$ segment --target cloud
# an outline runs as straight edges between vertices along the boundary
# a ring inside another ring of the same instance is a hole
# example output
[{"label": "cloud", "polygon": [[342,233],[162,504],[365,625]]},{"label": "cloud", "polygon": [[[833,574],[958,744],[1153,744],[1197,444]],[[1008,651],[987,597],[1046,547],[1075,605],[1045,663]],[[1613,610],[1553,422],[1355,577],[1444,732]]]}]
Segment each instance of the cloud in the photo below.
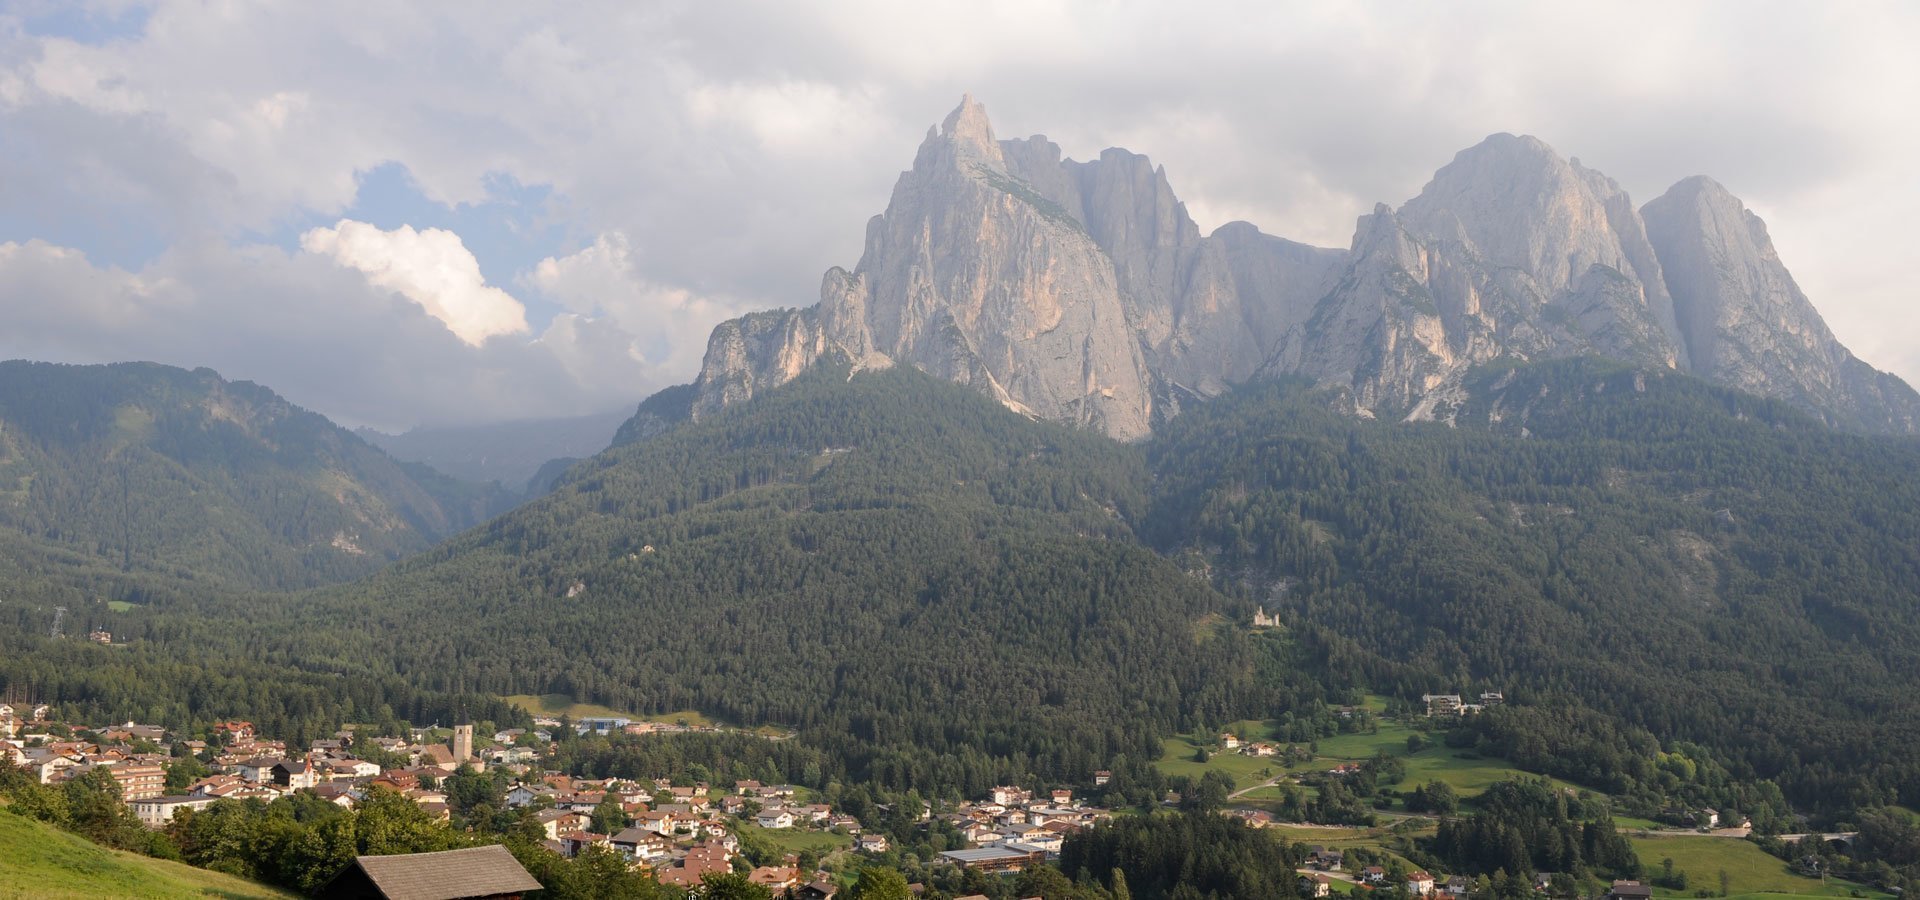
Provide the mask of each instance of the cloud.
[{"label": "cloud", "polygon": [[[566,319],[569,331],[593,317],[604,317],[624,332],[638,336],[628,349],[631,356],[664,382],[683,378],[697,368],[712,326],[745,310],[742,304],[699,296],[690,291],[651,284],[638,274],[634,252],[625,233],[614,231],[599,235],[592,245],[568,256],[544,258],[524,281],[575,314],[555,319],[555,329]],[[554,339],[552,328],[542,340]]]},{"label": "cloud", "polygon": [[369,282],[364,274],[316,254],[206,240],[174,247],[135,271],[94,264],[73,248],[31,241],[0,243],[0,310],[6,310],[8,328],[0,329],[0,358],[24,357],[78,363],[148,360],[185,367],[208,366],[229,378],[256,380],[296,402],[347,423],[398,431],[417,424],[462,424],[583,414],[627,406],[664,384],[626,351],[635,339],[609,320],[578,320],[535,338],[499,336],[476,345],[463,340],[418,303]]},{"label": "cloud", "polygon": [[490,337],[523,333],[528,330],[524,306],[503,290],[485,284],[478,263],[455,233],[433,228],[417,231],[408,225],[389,231],[361,222],[343,219],[331,228],[313,228],[301,236],[301,246],[308,252],[324,256],[363,273],[371,285],[401,293],[444,324],[464,342],[477,346]]},{"label": "cloud", "polygon": [[695,125],[712,128],[737,127],[771,153],[820,155],[839,152],[849,144],[873,138],[872,125],[879,117],[867,92],[816,82],[783,80],[764,84],[713,84],[697,86],[687,93],[687,108]]},{"label": "cloud", "polygon": [[[1886,326],[1910,319],[1908,221],[1920,203],[1920,121],[1904,111],[1920,90],[1920,8],[1901,3],[1621,2],[1598,7],[1495,2],[1339,4],[1193,2],[1173,16],[1157,4],[1034,2],[848,0],[832,12],[772,0],[638,5],[609,0],[560,6],[366,4],[347,16],[324,4],[216,4],[155,0],[139,31],[89,43],[32,32],[29,18],[0,5],[0,241],[38,238],[123,264],[132,279],[215,277],[209,245],[227,241],[229,264],[262,258],[256,235],[350,216],[363,172],[402,165],[436,204],[483,204],[493,179],[550,187],[558,237],[523,257],[544,260],[512,281],[455,278],[370,290],[366,276],[311,253],[264,261],[263,289],[291,268],[311,269],[383,303],[400,290],[424,334],[468,352],[507,352],[537,370],[524,383],[573,385],[588,372],[608,372],[636,392],[693,376],[709,320],[729,310],[811,304],[823,269],[856,262],[865,230],[922,136],[968,90],[985,102],[1002,137],[1044,132],[1081,160],[1117,144],[1154,157],[1205,229],[1239,217],[1296,240],[1344,246],[1362,211],[1408,198],[1458,150],[1497,130],[1532,133],[1618,179],[1642,202],[1690,174],[1713,174],[1765,217],[1784,258],[1839,335],[1869,360],[1920,380],[1920,332]],[[253,299],[264,306],[332,300],[294,289]],[[521,295],[525,331],[507,315],[498,287]],[[161,349],[180,359],[208,342],[185,339]],[[223,298],[220,284],[187,284],[187,295]],[[391,335],[340,335],[393,350]],[[489,302],[449,307],[448,292]]]}]

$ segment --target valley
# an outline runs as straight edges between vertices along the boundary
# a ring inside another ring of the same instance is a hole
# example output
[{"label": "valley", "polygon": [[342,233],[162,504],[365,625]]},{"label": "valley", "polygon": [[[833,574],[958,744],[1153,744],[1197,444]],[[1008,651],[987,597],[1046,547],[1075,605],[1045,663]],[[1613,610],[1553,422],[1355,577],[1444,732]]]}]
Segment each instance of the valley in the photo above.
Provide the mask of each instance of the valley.
[{"label": "valley", "polygon": [[[357,434],[252,382],[151,363],[0,363],[0,835],[0,891],[98,892],[328,895],[388,867],[489,859],[502,894],[659,900],[836,896],[1077,900],[1291,900],[1337,893],[1394,900],[1637,900],[1714,896],[1898,897],[1920,886],[1920,448],[1920,394],[1843,347],[1786,269],[1760,218],[1718,182],[1693,176],[1637,207],[1619,183],[1527,135],[1496,134],[1458,153],[1411,199],[1360,216],[1349,248],[1317,248],[1232,222],[1203,235],[1161,166],[1118,147],[1078,162],[1045,136],[1002,140],[971,96],[925,136],[849,269],[827,270],[814,306],[764,310],[636,287],[713,315],[697,375],[617,414]],[[473,354],[526,327],[491,287],[470,293],[506,316],[461,339]],[[519,285],[558,290],[562,262],[549,256]],[[345,223],[305,234],[317,245],[370,233]],[[556,342],[593,324],[579,312],[555,313]],[[622,353],[652,372],[658,348],[636,337]],[[610,272],[628,264],[624,243],[594,241]]]}]

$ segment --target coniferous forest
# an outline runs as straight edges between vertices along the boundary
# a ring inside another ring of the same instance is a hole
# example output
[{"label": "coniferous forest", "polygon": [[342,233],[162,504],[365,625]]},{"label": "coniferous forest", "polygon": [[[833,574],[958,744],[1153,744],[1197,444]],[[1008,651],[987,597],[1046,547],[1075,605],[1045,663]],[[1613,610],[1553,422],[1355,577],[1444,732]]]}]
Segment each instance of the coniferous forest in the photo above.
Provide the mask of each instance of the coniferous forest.
[{"label": "coniferous forest", "polygon": [[[733,723],[793,729],[772,770],[789,779],[957,799],[1002,783],[1082,783],[1093,769],[1112,770],[1148,804],[1168,785],[1150,767],[1165,737],[1235,720],[1309,716],[1368,692],[1411,704],[1425,692],[1504,692],[1508,703],[1447,734],[1445,740],[1648,806],[1688,800],[1844,823],[1866,808],[1920,803],[1920,711],[1909,700],[1920,678],[1920,444],[1834,432],[1788,408],[1680,376],[1576,360],[1484,371],[1439,423],[1355,420],[1310,385],[1266,381],[1188,408],[1140,446],[1037,421],[907,368],[855,374],[829,366],[717,416],[627,429],[629,440],[559,475],[552,492],[432,547],[394,539],[396,562],[366,576],[301,542],[344,526],[310,517],[282,462],[300,438],[275,438],[276,454],[232,451],[232,422],[155,415],[130,399],[101,411],[7,395],[1,462],[11,480],[0,592],[0,685],[102,720],[133,718],[186,728],[246,717],[294,742],[325,736],[345,723],[527,722],[503,696],[557,693],[641,714],[693,709]],[[1597,873],[1634,871],[1605,817],[1514,786],[1443,829],[1426,852],[1464,871],[1574,865]],[[1230,853],[1234,835],[1137,833],[1176,826],[1139,824],[1073,845],[1062,869],[1104,885],[1121,858],[1137,896],[1173,895],[1152,847],[1207,845],[1223,856],[1182,862],[1205,893],[1234,897],[1268,875]],[[111,630],[115,647],[49,636],[57,605],[70,624]],[[615,749],[580,749],[587,770],[634,769]],[[233,508],[261,523],[228,533],[202,523]],[[345,445],[364,470],[390,474],[377,451]],[[1248,629],[1255,608],[1279,615],[1283,628]],[[444,516],[408,526],[411,535],[461,520]]]}]

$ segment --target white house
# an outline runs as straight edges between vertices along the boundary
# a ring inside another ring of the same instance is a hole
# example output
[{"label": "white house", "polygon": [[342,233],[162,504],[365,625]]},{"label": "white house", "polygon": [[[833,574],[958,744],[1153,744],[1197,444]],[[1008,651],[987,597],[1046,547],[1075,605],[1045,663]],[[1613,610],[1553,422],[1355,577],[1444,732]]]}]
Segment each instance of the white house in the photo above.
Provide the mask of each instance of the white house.
[{"label": "white house", "polygon": [[552,796],[555,792],[549,785],[540,785],[538,789],[523,784],[517,785],[505,793],[504,800],[509,807],[519,808],[533,804],[540,796]]},{"label": "white house", "polygon": [[130,804],[135,815],[142,824],[149,828],[159,829],[171,822],[178,810],[185,809],[200,810],[212,805],[216,798],[208,796],[162,796],[134,801]]},{"label": "white house", "polygon": [[354,758],[332,760],[330,767],[335,773],[357,778],[362,777],[370,778],[379,776],[383,770],[378,764],[368,761]]},{"label": "white house", "polygon": [[61,777],[61,773],[79,764],[78,760],[66,755],[50,754],[36,759],[29,753],[27,765],[41,784],[50,784]]},{"label": "white house", "polygon": [[273,780],[273,770],[276,765],[282,764],[283,760],[263,757],[246,760],[238,764],[237,772],[246,782],[257,783]]},{"label": "white house", "polygon": [[769,829],[787,829],[794,826],[794,817],[791,812],[783,808],[764,809],[756,815],[756,823],[759,827]]}]

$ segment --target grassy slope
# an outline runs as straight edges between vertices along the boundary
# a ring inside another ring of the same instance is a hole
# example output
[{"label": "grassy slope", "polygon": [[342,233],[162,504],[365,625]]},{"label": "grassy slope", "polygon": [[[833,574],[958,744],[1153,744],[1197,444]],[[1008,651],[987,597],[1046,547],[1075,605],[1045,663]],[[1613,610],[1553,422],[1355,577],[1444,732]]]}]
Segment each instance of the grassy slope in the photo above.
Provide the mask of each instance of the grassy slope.
[{"label": "grassy slope", "polygon": [[[1730,880],[1730,893],[1734,895],[1761,894],[1792,894],[1804,896],[1847,896],[1858,886],[1835,880],[1826,883],[1791,873],[1785,863],[1744,840],[1702,836],[1631,837],[1637,855],[1649,874],[1660,871],[1662,859],[1673,858],[1676,871],[1686,872],[1689,880],[1687,892],[1677,892],[1656,888],[1656,894],[1663,896],[1690,896],[1701,888],[1719,892],[1719,872],[1726,871]],[[1869,896],[1886,896],[1876,892],[1862,891]]]},{"label": "grassy slope", "polygon": [[241,879],[180,864],[106,849],[47,825],[0,810],[0,882],[0,900],[35,898],[150,898],[154,900],[181,898],[281,898],[292,896]]},{"label": "grassy slope", "polygon": [[829,832],[798,829],[765,829],[747,822],[735,824],[735,830],[743,837],[753,835],[763,839],[781,851],[795,853],[810,849],[824,854],[851,847],[854,840],[849,836]]},{"label": "grassy slope", "polygon": [[[547,694],[541,695],[517,694],[501,697],[507,702],[537,716],[555,716],[566,715],[576,720],[585,717],[612,717],[666,724],[681,724],[694,727],[708,726],[731,727],[726,723],[694,710],[683,710],[650,715],[643,715],[615,709],[604,705],[574,701],[573,697],[563,694]],[[784,737],[792,735],[789,730],[773,726],[760,726],[749,730],[769,737]]]},{"label": "grassy slope", "polygon": [[[1502,759],[1476,758],[1471,753],[1441,746],[1439,734],[1428,735],[1433,745],[1409,757],[1406,752],[1406,740],[1415,730],[1394,721],[1381,721],[1378,732],[1338,735],[1320,740],[1318,754],[1312,762],[1285,768],[1292,773],[1321,770],[1346,762],[1366,761],[1383,750],[1406,761],[1406,779],[1396,787],[1405,791],[1434,780],[1446,783],[1463,797],[1477,795],[1496,782],[1527,775]],[[1269,777],[1258,774],[1266,770],[1281,771],[1276,760],[1216,751],[1204,765],[1193,758],[1200,745],[1212,746],[1214,735],[1201,736],[1177,736],[1163,740],[1163,755],[1156,765],[1167,774],[1197,777],[1210,769],[1230,775],[1240,789],[1254,785]],[[1271,739],[1267,723],[1244,721],[1229,724],[1226,729],[1248,741]],[[1252,801],[1278,799],[1278,790],[1263,789],[1251,792],[1241,799]],[[1578,789],[1577,785],[1555,779],[1557,784]]]},{"label": "grassy slope", "polygon": [[586,717],[611,717],[626,718],[636,721],[652,721],[668,723],[684,722],[691,726],[717,724],[698,712],[684,711],[647,716],[592,703],[576,702],[573,697],[562,694],[528,695],[519,694],[502,697],[508,702],[536,715],[553,716],[565,715],[575,719]]}]

